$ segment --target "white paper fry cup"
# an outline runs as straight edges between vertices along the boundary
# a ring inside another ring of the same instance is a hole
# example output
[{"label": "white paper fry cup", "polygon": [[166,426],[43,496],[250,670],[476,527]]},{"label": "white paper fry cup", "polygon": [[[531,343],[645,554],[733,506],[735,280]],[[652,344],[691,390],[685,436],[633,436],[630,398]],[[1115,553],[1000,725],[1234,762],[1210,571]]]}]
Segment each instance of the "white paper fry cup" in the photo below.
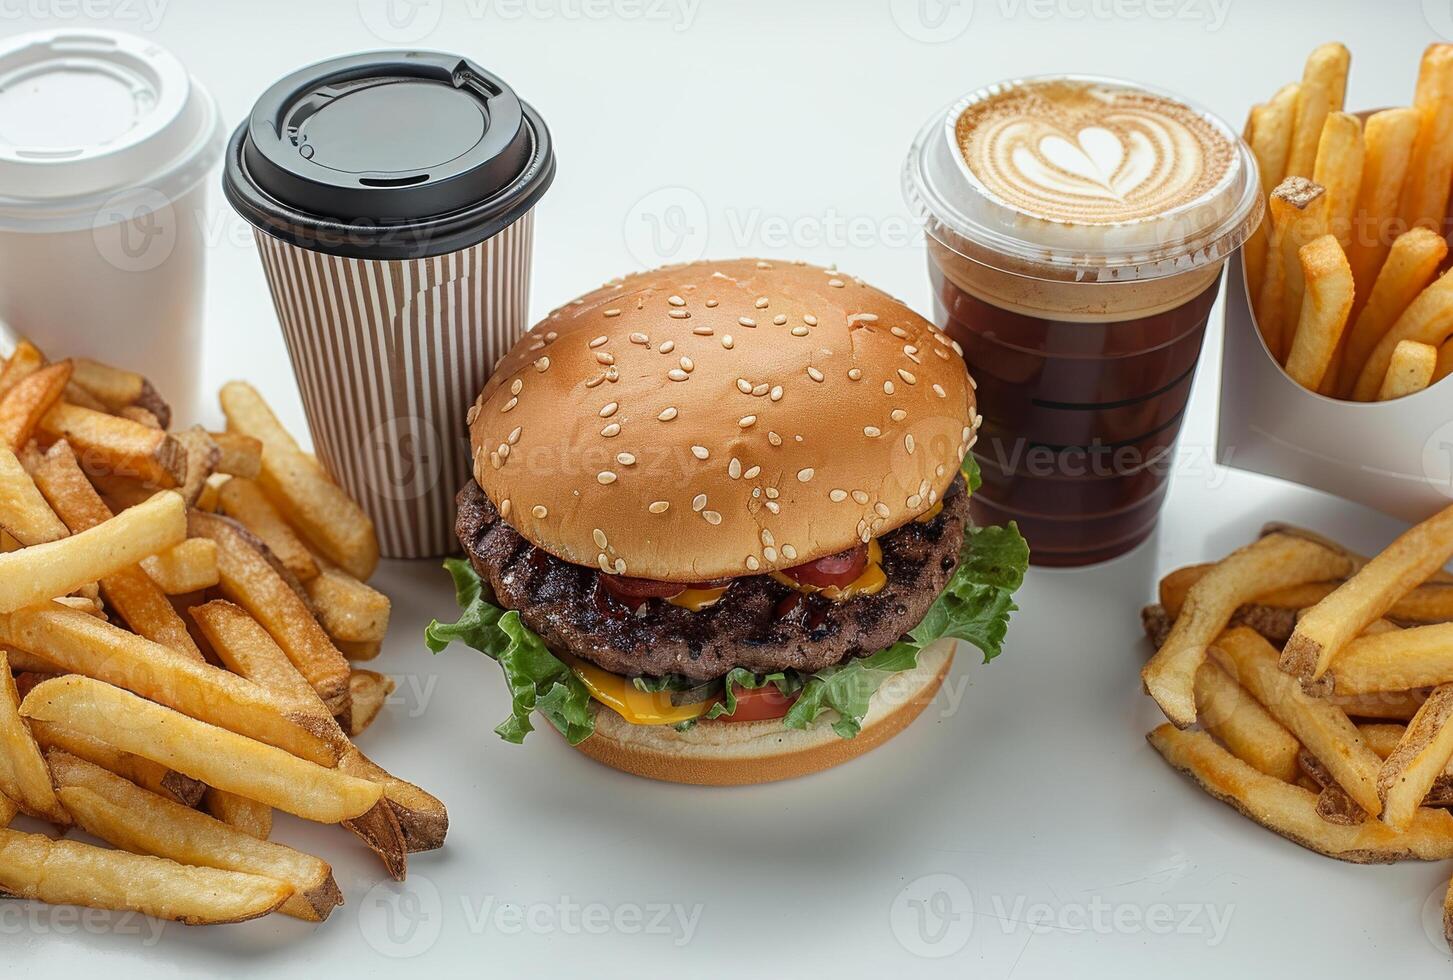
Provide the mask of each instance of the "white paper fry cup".
[{"label": "white paper fry cup", "polygon": [[1229,265],[1217,456],[1221,464],[1285,479],[1367,505],[1410,522],[1421,521],[1453,502],[1453,382],[1446,380],[1406,398],[1368,403],[1332,399],[1309,391],[1291,379],[1266,349],[1248,299],[1242,261],[1232,261]]},{"label": "white paper fry cup", "polygon": [[471,473],[465,414],[488,377],[491,366],[511,348],[527,324],[533,214],[527,214],[494,237],[465,249],[430,258],[384,261],[332,256],[301,248],[258,231],[256,237],[317,452],[325,466],[375,521],[383,555],[396,558],[431,557],[455,551],[453,496]]}]

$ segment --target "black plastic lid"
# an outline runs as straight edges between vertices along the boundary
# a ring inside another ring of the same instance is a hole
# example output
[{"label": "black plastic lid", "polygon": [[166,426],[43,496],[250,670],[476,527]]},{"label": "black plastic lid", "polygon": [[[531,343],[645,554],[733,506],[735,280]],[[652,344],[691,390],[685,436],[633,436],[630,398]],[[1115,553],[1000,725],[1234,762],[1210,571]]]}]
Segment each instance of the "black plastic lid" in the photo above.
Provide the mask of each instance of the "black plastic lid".
[{"label": "black plastic lid", "polygon": [[555,172],[554,156],[546,124],[506,83],[467,59],[439,53],[395,51],[355,55],[322,62],[287,76],[267,90],[229,141],[222,187],[228,200],[245,219],[277,238],[326,254],[375,259],[415,258],[447,253],[486,240],[527,213],[549,187]]}]

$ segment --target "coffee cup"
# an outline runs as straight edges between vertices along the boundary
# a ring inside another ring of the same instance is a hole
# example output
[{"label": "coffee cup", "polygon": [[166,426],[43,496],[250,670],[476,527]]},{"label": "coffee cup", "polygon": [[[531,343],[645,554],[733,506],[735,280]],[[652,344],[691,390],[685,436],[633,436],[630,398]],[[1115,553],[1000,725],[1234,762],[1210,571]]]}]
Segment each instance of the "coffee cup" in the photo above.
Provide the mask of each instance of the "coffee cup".
[{"label": "coffee cup", "polygon": [[438,53],[401,51],[349,56],[313,65],[280,80],[263,94],[227,146],[224,187],[229,202],[252,225],[319,458],[374,520],[385,557],[408,558],[442,555],[455,549],[453,494],[471,473],[465,413],[496,362],[526,328],[534,207],[553,179],[556,161],[544,120],[503,81],[467,59]]},{"label": "coffee cup", "polygon": [[973,500],[976,517],[986,524],[1017,520],[1039,565],[1081,565],[1116,557],[1148,538],[1154,529],[1176,458],[1176,443],[1224,263],[1260,222],[1262,205],[1255,159],[1233,130],[1220,119],[1180,98],[1131,82],[1080,75],[1013,80],[973,92],[928,120],[912,146],[903,175],[905,195],[925,227],[937,322],[961,347],[976,382],[984,423],[974,451],[985,481]]}]

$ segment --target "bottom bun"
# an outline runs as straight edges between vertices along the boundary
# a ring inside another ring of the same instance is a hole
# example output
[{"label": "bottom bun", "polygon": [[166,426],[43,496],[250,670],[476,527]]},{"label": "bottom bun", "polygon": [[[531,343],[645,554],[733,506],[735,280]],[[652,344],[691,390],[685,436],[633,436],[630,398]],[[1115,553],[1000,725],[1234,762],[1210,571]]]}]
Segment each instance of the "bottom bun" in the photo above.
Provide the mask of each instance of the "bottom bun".
[{"label": "bottom bun", "polygon": [[664,781],[701,785],[744,785],[776,781],[821,771],[854,759],[892,738],[916,718],[936,695],[952,662],[956,641],[944,638],[923,649],[913,670],[892,674],[873,697],[861,730],[855,738],[842,738],[830,727],[836,713],[826,712],[808,731],[786,728],[780,719],[746,722],[704,721],[683,732],[669,726],[644,726],[628,723],[616,712],[592,701],[596,733],[574,747],[600,763],[631,774]]}]

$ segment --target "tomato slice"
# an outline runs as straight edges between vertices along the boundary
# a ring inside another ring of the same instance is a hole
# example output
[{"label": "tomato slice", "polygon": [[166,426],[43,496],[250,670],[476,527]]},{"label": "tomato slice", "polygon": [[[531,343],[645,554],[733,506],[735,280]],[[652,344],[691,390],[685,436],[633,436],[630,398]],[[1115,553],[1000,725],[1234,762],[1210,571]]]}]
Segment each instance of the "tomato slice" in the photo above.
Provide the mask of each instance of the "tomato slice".
[{"label": "tomato slice", "polygon": [[717,720],[729,722],[740,722],[766,720],[784,717],[798,698],[798,693],[787,695],[782,694],[775,685],[770,683],[760,688],[748,689],[736,686],[737,707],[733,715],[723,715]]},{"label": "tomato slice", "polygon": [[601,574],[600,579],[605,589],[613,596],[634,607],[647,600],[655,598],[669,598],[679,594],[687,588],[685,584],[656,581],[648,579],[606,574]]},{"label": "tomato slice", "polygon": [[869,559],[869,548],[867,544],[862,544],[854,548],[785,570],[785,574],[802,584],[820,587],[845,586],[856,580],[867,566]]}]

